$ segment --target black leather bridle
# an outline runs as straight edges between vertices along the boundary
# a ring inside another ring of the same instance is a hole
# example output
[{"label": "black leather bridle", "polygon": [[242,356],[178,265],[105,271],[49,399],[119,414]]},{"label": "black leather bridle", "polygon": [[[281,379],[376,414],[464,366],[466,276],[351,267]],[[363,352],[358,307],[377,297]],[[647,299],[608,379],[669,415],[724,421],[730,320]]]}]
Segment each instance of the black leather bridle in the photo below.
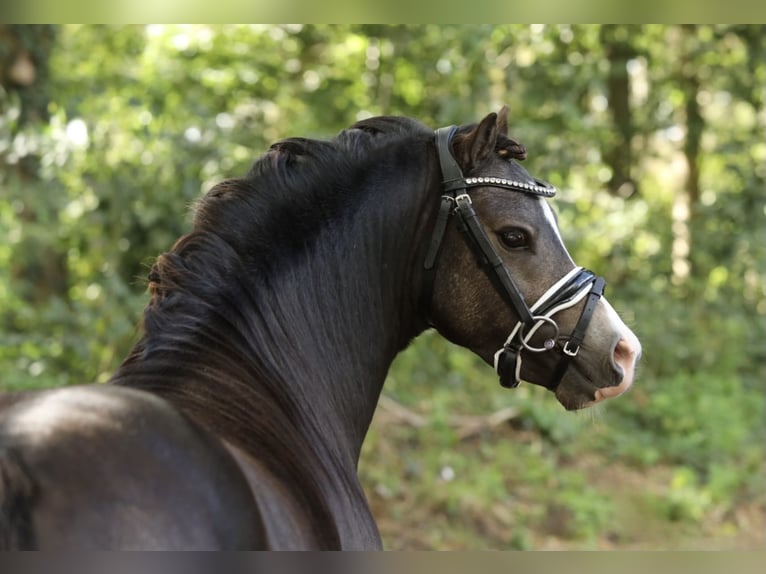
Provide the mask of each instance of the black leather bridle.
[{"label": "black leather bridle", "polygon": [[[605,280],[586,269],[575,267],[544,293],[530,308],[508,270],[481,226],[467,190],[474,187],[496,187],[548,198],[555,196],[556,188],[536,178],[533,183],[497,177],[477,177],[465,178],[450,150],[450,143],[457,130],[455,125],[436,130],[435,135],[443,182],[444,193],[424,264],[425,270],[433,275],[438,254],[450,216],[456,212],[461,231],[503,297],[516,313],[518,320],[503,346],[495,353],[494,362],[502,386],[510,388],[519,386],[523,350],[535,353],[555,350],[559,337],[559,327],[552,317],[557,313],[587,299],[574,330],[561,347],[559,360],[550,379],[544,386],[552,390],[556,389],[573,359],[577,356],[588,326],[606,285]],[[553,328],[554,335],[546,339],[542,347],[533,347],[529,343],[533,335],[546,324]]]}]

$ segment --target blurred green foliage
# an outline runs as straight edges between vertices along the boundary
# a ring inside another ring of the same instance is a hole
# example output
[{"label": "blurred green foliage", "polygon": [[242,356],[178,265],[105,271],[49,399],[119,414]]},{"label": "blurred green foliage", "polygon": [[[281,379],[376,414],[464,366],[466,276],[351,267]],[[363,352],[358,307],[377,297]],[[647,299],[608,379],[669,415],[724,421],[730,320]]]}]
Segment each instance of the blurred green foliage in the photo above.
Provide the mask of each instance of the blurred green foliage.
[{"label": "blurred green foliage", "polygon": [[[188,228],[189,207],[220,178],[242,174],[271,141],[290,136],[327,137],[360,118],[380,114],[407,114],[435,127],[477,119],[507,103],[511,108],[511,132],[529,148],[528,169],[562,188],[555,206],[573,258],[608,278],[608,297],[644,342],[644,357],[635,390],[590,414],[565,414],[545,390],[523,386],[513,393],[500,389],[487,365],[429,332],[398,358],[383,393],[424,420],[417,429],[381,409],[366,444],[360,469],[389,548],[408,548],[637,547],[711,547],[702,537],[723,538],[723,546],[748,547],[742,508],[763,508],[764,337],[766,312],[764,239],[766,148],[764,141],[765,29],[758,26],[526,26],[386,26],[379,25],[157,26],[0,26],[0,390],[10,391],[106,380],[136,338],[148,264]],[[517,411],[505,424],[466,439],[455,426],[453,415],[484,415],[511,406]]]}]

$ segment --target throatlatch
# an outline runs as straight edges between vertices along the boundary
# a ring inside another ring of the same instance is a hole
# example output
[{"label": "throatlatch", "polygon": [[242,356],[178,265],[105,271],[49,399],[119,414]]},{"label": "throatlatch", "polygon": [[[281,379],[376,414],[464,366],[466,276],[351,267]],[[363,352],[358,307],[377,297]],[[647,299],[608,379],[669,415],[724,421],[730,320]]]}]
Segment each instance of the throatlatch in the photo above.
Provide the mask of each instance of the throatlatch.
[{"label": "throatlatch", "polygon": [[[572,333],[560,349],[561,356],[550,380],[545,386],[552,390],[556,389],[569,366],[578,353],[598,301],[602,297],[606,283],[604,279],[581,267],[575,267],[546,291],[530,308],[507,268],[490,241],[479,221],[466,189],[474,187],[496,187],[544,197],[554,197],[556,188],[544,181],[523,182],[497,177],[465,177],[450,151],[450,143],[457,129],[454,125],[436,130],[436,142],[442,173],[444,193],[424,264],[426,270],[433,271],[450,216],[454,213],[459,214],[459,226],[488,274],[495,279],[501,295],[513,309],[519,319],[502,347],[495,353],[494,365],[502,386],[509,388],[517,387],[521,381],[522,350],[534,353],[553,351],[560,339],[558,325],[552,317],[557,313],[573,306],[587,298],[579,319]],[[547,324],[553,329],[553,335],[545,338],[541,347],[534,347],[530,343],[534,335]]]}]

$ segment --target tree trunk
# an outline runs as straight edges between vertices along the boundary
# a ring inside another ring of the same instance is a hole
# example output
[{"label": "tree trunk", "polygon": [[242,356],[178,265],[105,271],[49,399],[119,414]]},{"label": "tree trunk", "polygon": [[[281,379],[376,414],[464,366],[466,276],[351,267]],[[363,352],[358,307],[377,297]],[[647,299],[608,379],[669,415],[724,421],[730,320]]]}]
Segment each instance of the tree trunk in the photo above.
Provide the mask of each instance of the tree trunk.
[{"label": "tree trunk", "polygon": [[614,129],[613,138],[603,158],[613,173],[607,185],[611,192],[627,198],[637,191],[631,172],[632,160],[632,142],[635,132],[630,105],[631,86],[627,63],[637,55],[631,41],[634,31],[631,26],[611,25],[602,25],[600,32],[600,37],[604,47],[609,65],[607,80],[607,96]]},{"label": "tree trunk", "polygon": [[695,231],[698,226],[698,214],[700,202],[700,170],[699,165],[702,137],[705,127],[705,123],[698,101],[698,95],[700,91],[700,81],[696,72],[698,68],[695,61],[698,50],[698,41],[696,37],[696,25],[683,25],[682,30],[682,56],[680,60],[681,65],[679,82],[684,95],[684,111],[686,126],[686,134],[683,146],[683,151],[687,166],[687,175],[684,188],[687,197],[688,213],[687,225],[688,229],[688,253],[689,273],[691,277],[699,270],[694,264]]}]

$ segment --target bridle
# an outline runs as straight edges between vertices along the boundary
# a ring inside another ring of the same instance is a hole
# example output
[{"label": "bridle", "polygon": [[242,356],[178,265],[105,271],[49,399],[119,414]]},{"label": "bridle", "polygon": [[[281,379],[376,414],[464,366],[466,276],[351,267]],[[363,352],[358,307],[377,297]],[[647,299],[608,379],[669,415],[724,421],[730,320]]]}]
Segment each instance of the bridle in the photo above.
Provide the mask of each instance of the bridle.
[{"label": "bridle", "polygon": [[[475,187],[493,187],[550,198],[555,196],[556,188],[536,178],[533,183],[495,177],[465,177],[450,150],[450,143],[457,130],[456,125],[437,129],[435,135],[443,182],[443,191],[439,211],[424,264],[424,269],[433,277],[438,254],[451,214],[457,213],[459,228],[477,256],[485,271],[493,281],[501,295],[513,309],[518,319],[505,343],[494,355],[494,365],[502,386],[509,388],[517,387],[521,381],[522,351],[536,353],[554,351],[559,339],[559,328],[552,316],[586,299],[576,327],[560,349],[560,357],[549,382],[543,385],[551,390],[556,389],[572,361],[578,354],[587,329],[606,284],[605,280],[587,269],[575,267],[550,287],[530,308],[508,270],[483,229],[468,194],[468,189]],[[555,335],[544,340],[543,346],[535,347],[530,344],[531,337],[544,325],[552,327]]]}]

